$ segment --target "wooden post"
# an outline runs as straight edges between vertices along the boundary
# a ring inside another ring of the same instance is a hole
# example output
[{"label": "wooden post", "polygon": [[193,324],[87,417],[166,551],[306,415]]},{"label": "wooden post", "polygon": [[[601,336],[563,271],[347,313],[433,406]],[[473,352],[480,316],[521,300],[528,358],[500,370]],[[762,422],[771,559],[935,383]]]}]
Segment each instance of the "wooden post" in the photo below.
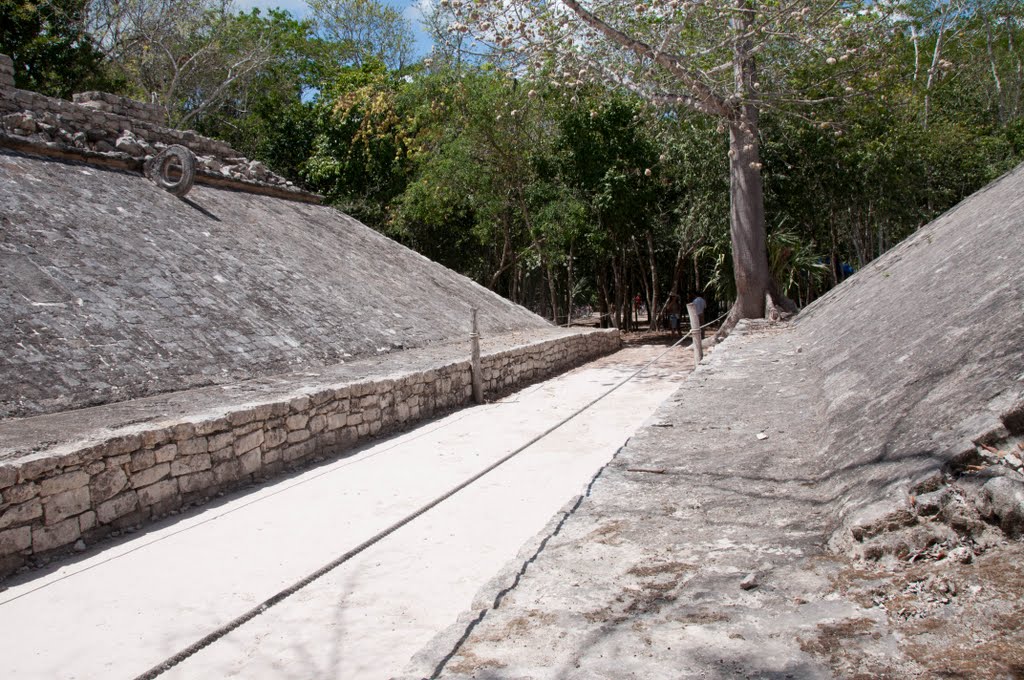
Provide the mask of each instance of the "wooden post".
[{"label": "wooden post", "polygon": [[480,404],[484,403],[481,369],[480,348],[477,315],[478,310],[475,308],[471,308],[472,322],[471,339],[472,355],[471,368],[472,390],[475,403]]},{"label": "wooden post", "polygon": [[695,364],[700,362],[703,358],[702,343],[702,331],[700,327],[699,315],[695,303],[690,303],[686,305],[691,327],[691,332],[693,343],[693,347],[695,359]]}]

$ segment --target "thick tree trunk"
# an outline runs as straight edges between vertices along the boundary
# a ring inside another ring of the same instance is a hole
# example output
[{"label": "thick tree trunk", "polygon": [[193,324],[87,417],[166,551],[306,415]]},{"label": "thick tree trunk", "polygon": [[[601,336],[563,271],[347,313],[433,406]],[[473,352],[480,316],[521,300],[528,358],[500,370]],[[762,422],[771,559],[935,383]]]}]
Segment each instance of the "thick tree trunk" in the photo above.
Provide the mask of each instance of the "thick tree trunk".
[{"label": "thick tree trunk", "polygon": [[573,288],[574,284],[573,277],[574,249],[574,242],[570,242],[567,266],[567,283],[566,298],[567,306],[566,310],[567,320],[567,326],[571,325],[574,305],[573,292]]},{"label": "thick tree trunk", "polygon": [[[507,214],[502,215],[503,231],[503,243],[501,259],[497,269],[493,274],[490,282],[489,289],[496,290],[501,276],[517,261],[512,255],[512,251],[510,221]],[[510,288],[514,290],[514,283]]]},{"label": "thick tree trunk", "polygon": [[654,319],[654,315],[652,311],[657,303],[659,293],[657,267],[653,233],[649,230],[646,231],[646,240],[648,256],[648,264],[650,271],[650,288],[647,292],[647,304],[648,328],[652,331],[656,330]]},{"label": "thick tree trunk", "polygon": [[795,313],[797,309],[795,304],[783,295],[772,279],[768,263],[763,189],[757,127],[758,115],[755,107],[746,105],[739,119],[730,123],[730,223],[733,259],[737,298],[725,321],[716,335],[719,339],[727,335],[740,319],[753,318],[777,317],[782,313]]},{"label": "thick tree trunk", "polygon": [[[673,269],[672,277],[668,284],[669,292],[678,292],[679,287],[679,283],[684,277],[684,273],[685,259],[689,252],[684,245],[680,245]],[[662,321],[661,316],[662,307],[657,306],[660,304],[656,298],[655,303],[650,309],[649,313],[654,315],[655,319],[652,323],[652,330],[660,330]]]},{"label": "thick tree trunk", "polygon": [[[739,319],[764,317],[778,308],[786,312],[796,312],[796,306],[782,295],[772,279],[768,263],[763,188],[759,147],[759,110],[755,104],[747,103],[738,106],[728,120],[729,130],[730,188],[730,226],[737,299],[716,337],[721,337],[728,333]],[[745,99],[756,97],[756,63],[749,36],[756,10],[748,0],[736,0],[737,15],[733,20],[735,39],[733,46],[733,65],[736,94]]]},{"label": "thick tree trunk", "polygon": [[770,275],[767,255],[763,189],[760,160],[756,109],[749,105],[744,107],[744,115],[730,124],[730,226],[737,297],[735,308],[738,318],[761,318],[765,312],[765,295],[769,287]]},{"label": "thick tree trunk", "polygon": [[554,324],[558,326],[559,320],[558,296],[554,270],[549,258],[542,256],[542,261],[546,274],[547,285],[549,297],[549,303],[551,307],[551,319]]},{"label": "thick tree trunk", "polygon": [[610,304],[610,298],[607,283],[607,276],[604,265],[598,267],[598,284],[601,294],[599,299],[600,313],[601,314],[600,323],[600,328],[606,328],[611,325]]},{"label": "thick tree trunk", "polygon": [[621,305],[623,281],[623,265],[620,254],[616,254],[613,258],[612,262],[613,276],[614,298],[611,303],[614,308],[614,314],[612,321],[614,328],[623,329],[622,316],[622,305]]}]

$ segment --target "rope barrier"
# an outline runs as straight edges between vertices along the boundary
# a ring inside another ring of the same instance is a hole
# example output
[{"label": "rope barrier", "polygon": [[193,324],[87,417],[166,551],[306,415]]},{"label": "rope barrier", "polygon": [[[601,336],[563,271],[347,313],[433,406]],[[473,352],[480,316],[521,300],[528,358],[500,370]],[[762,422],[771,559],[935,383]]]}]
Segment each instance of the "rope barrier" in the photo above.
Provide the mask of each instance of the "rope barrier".
[{"label": "rope barrier", "polygon": [[268,598],[239,616],[218,628],[197,641],[138,676],[133,680],[153,680],[241,626],[361,553],[499,467],[566,424],[638,376],[685,340],[686,335],[622,381],[557,423],[508,454],[436,498],[310,574]]},{"label": "rope barrier", "polygon": [[699,326],[699,329],[702,330],[718,322],[728,316],[729,312],[728,310],[716,319],[703,325]]},{"label": "rope barrier", "polygon": [[[727,311],[716,319],[710,322],[704,324],[699,327],[702,330],[720,321],[726,317],[729,312]],[[612,316],[611,312],[598,315],[599,319]],[[570,327],[572,323],[572,319],[570,316],[570,320],[565,324],[563,324],[559,327]],[[593,318],[592,315],[588,317],[576,317],[577,320],[589,318]]]}]

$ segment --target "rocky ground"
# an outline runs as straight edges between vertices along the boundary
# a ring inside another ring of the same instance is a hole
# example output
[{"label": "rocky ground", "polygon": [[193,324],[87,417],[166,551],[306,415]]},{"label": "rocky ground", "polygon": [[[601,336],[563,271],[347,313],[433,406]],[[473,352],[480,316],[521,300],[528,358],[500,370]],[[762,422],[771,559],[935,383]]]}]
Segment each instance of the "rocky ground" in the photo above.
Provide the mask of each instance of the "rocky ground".
[{"label": "rocky ground", "polygon": [[[852,530],[835,511],[856,488],[842,483],[823,451],[826,398],[792,328],[749,328],[728,339],[616,456],[576,504],[571,504],[479,595],[473,609],[417,656],[407,677],[480,678],[790,678],[1019,677],[1022,673],[1020,617],[1024,606],[1024,547],[979,491],[990,478],[1017,480],[1007,442],[979,447],[976,462],[931,481],[936,489],[908,498],[909,512],[880,514],[874,524],[852,525],[861,538],[849,540],[861,548],[837,550],[835,536]],[[859,479],[871,478],[871,466],[863,466]]]}]

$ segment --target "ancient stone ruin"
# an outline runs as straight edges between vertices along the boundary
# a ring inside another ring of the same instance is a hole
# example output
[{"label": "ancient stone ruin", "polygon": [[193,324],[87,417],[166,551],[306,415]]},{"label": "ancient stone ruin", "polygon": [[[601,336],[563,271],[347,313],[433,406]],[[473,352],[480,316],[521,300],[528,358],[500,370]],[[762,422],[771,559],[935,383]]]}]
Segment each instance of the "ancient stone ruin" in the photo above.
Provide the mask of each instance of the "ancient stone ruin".
[{"label": "ancient stone ruin", "polygon": [[[619,347],[618,332],[563,330],[345,216],[219,141],[166,127],[157,108],[104,93],[82,93],[71,103],[14,88],[11,60],[0,56],[0,358],[0,574],[60,552],[315,459],[336,455],[367,438],[469,403],[471,397],[470,310],[478,309],[483,338],[482,381],[489,396],[552,374]],[[174,146],[195,157],[194,185],[180,198],[146,178],[146,165]]]},{"label": "ancient stone ruin", "polygon": [[990,678],[1019,676],[1024,588],[1024,308],[1024,164],[965,200],[783,324],[744,320],[615,455],[575,504],[569,504],[481,591],[457,622],[422,649],[403,678],[734,678]]}]

